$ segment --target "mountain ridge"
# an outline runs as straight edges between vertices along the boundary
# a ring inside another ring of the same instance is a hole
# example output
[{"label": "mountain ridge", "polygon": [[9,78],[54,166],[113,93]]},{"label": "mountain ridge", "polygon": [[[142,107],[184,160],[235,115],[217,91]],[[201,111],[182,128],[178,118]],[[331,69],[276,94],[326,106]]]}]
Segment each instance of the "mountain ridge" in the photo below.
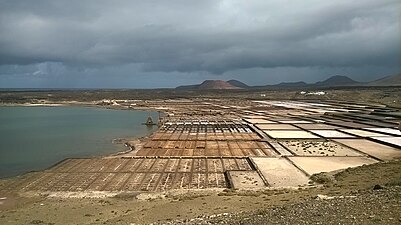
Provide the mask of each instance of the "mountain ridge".
[{"label": "mountain ridge", "polygon": [[347,76],[339,75],[334,75],[336,76],[332,76],[327,79],[323,81],[316,82],[314,85],[319,86],[331,86],[329,87],[338,86],[347,86],[359,84],[362,82],[358,82],[352,79]]},{"label": "mountain ridge", "polygon": [[356,81],[352,79],[347,76],[341,75],[335,75],[328,78],[324,80],[309,84],[303,81],[291,82],[282,82],[278,84],[266,85],[250,86],[240,81],[236,80],[223,81],[221,80],[205,80],[202,84],[188,85],[179,86],[175,89],[184,90],[194,90],[198,89],[203,90],[233,89],[288,89],[311,88],[318,88],[341,87],[364,86],[401,86],[401,73],[393,75],[387,76],[373,81],[367,82],[362,82]]},{"label": "mountain ridge", "polygon": [[243,89],[240,87],[238,87],[231,84],[225,81],[221,80],[206,80],[201,83],[202,84],[192,85],[186,85],[177,87],[176,89],[182,89],[180,90],[186,89],[184,90],[190,89],[209,90],[229,89]]},{"label": "mountain ridge", "polygon": [[236,80],[230,80],[226,82],[234,86],[246,89],[247,88],[251,87],[250,86],[240,81]]},{"label": "mountain ridge", "polygon": [[373,81],[368,83],[369,84],[375,86],[400,86],[401,84],[401,73],[398,73],[398,74],[387,76]]}]

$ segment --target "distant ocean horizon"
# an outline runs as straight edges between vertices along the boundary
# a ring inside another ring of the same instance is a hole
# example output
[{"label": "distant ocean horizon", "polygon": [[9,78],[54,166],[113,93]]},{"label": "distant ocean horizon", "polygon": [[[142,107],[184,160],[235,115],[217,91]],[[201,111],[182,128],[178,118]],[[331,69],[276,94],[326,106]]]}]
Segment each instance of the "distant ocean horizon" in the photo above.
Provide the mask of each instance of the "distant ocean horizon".
[{"label": "distant ocean horizon", "polygon": [[66,158],[81,157],[90,157],[104,155],[126,150],[124,146],[112,143],[113,139],[124,138],[142,137],[151,134],[157,127],[150,128],[141,124],[150,116],[157,120],[157,112],[153,112],[132,110],[116,110],[92,107],[64,106],[51,107],[41,106],[28,107],[20,106],[0,106],[0,178],[10,177],[23,174],[30,171],[43,170]]},{"label": "distant ocean horizon", "polygon": [[39,91],[75,91],[96,90],[118,90],[131,89],[129,88],[0,88],[0,91],[7,92],[20,92]]}]

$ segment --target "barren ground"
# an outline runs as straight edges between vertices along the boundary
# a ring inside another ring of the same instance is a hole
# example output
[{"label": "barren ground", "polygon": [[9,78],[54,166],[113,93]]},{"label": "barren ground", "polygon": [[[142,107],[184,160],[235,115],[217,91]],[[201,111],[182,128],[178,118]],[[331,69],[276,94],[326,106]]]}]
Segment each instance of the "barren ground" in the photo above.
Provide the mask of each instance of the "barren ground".
[{"label": "barren ground", "polygon": [[[149,200],[140,200],[134,194],[102,199],[69,198],[23,197],[10,193],[0,192],[1,197],[8,197],[0,207],[0,224],[130,224],[167,223],[174,224],[181,223],[198,224],[202,223],[211,224],[217,223],[234,224],[256,224],[277,223],[284,224],[330,223],[385,224],[399,224],[401,220],[401,172],[401,160],[375,164],[345,170],[337,174],[321,174],[314,179],[324,184],[312,188],[299,190],[293,189],[250,191],[227,191],[173,192],[164,198]],[[319,195],[340,197],[332,199],[316,198]],[[373,190],[375,185],[380,185],[382,189]]]}]

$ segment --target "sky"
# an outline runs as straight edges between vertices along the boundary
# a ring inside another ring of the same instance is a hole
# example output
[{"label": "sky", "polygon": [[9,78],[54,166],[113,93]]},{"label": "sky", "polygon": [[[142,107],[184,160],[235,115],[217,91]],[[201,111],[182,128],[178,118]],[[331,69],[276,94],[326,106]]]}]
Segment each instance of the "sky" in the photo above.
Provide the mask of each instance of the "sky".
[{"label": "sky", "polygon": [[34,0],[0,0],[0,88],[169,88],[187,84],[195,84],[207,79],[218,80],[237,79],[249,85],[261,85],[300,81],[311,83],[323,80],[334,75],[345,75],[358,81],[369,81],[401,72],[401,2],[397,0],[241,0],[145,0]]}]

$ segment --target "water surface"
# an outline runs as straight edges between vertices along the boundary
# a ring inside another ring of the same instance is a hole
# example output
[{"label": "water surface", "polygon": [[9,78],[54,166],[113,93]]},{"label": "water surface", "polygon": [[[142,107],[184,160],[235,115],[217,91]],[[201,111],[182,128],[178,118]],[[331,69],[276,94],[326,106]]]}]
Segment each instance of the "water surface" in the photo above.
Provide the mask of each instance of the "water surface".
[{"label": "water surface", "polygon": [[45,169],[63,159],[70,157],[85,157],[102,155],[124,150],[124,145],[113,144],[112,140],[116,138],[135,137],[140,137],[145,136],[153,132],[152,128],[142,125],[146,120],[149,115],[157,120],[157,112],[115,110],[87,107],[21,107],[0,107],[0,178],[8,177],[18,175],[29,171]]}]

